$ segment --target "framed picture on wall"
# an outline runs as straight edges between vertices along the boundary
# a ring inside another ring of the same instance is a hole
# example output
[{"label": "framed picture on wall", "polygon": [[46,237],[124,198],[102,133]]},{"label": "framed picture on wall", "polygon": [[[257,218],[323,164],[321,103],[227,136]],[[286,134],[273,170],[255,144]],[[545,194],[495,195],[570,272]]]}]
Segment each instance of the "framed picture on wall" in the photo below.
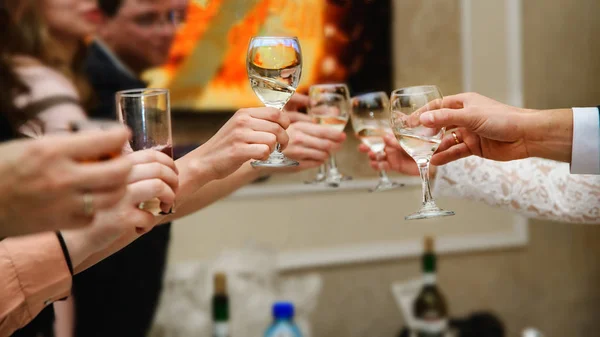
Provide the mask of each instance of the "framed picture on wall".
[{"label": "framed picture on wall", "polygon": [[179,29],[168,62],[162,67],[148,72],[143,76],[155,87],[168,87],[171,92],[172,107],[175,115],[182,112],[198,114],[231,113],[242,107],[262,106],[249,86],[246,70],[246,58],[248,42],[254,36],[297,36],[300,40],[303,56],[303,69],[299,92],[306,92],[310,84],[319,83],[346,82],[354,93],[369,91],[391,91],[393,78],[391,32],[392,0],[176,0],[186,17]]}]

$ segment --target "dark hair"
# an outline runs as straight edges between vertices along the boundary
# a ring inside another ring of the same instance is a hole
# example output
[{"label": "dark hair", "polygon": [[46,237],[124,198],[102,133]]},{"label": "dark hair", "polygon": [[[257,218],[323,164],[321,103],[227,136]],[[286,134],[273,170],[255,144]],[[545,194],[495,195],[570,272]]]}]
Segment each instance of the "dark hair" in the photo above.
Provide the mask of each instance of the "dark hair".
[{"label": "dark hair", "polygon": [[20,95],[28,93],[29,89],[17,75],[13,69],[14,69],[9,52],[11,50],[22,50],[25,39],[20,34],[4,0],[0,0],[0,36],[4,37],[0,46],[0,112],[9,122],[15,136],[20,125],[29,119],[29,116],[25,116],[23,111],[15,106],[15,98]]},{"label": "dark hair", "polygon": [[123,1],[121,0],[98,0],[98,6],[103,13],[107,16],[110,17],[114,17],[118,12],[121,6]]}]

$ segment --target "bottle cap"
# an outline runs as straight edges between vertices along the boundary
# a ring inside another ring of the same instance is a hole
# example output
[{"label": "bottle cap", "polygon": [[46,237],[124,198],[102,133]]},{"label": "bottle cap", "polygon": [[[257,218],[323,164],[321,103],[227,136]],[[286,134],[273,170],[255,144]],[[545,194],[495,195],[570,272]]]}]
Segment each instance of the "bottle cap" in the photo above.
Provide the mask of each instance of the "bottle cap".
[{"label": "bottle cap", "polygon": [[424,239],[424,251],[430,253],[434,251],[434,239],[430,236],[426,236]]},{"label": "bottle cap", "polygon": [[223,273],[216,273],[214,276],[214,293],[217,294],[225,295],[227,293],[226,288],[226,275]]},{"label": "bottle cap", "polygon": [[292,303],[288,302],[277,302],[273,305],[272,312],[275,319],[290,319],[294,317],[294,306]]}]

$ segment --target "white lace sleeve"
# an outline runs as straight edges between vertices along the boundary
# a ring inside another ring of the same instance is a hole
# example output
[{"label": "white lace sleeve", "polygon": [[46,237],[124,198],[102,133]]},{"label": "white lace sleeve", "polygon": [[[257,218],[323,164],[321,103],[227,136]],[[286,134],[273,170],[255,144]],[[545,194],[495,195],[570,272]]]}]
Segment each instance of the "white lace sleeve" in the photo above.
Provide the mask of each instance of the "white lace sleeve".
[{"label": "white lace sleeve", "polygon": [[484,202],[490,205],[503,207],[531,217],[577,223],[600,224],[600,175],[570,175],[568,164],[537,158],[532,158],[509,162],[500,162],[492,161],[473,156],[438,167],[434,189],[435,195],[459,197]]}]

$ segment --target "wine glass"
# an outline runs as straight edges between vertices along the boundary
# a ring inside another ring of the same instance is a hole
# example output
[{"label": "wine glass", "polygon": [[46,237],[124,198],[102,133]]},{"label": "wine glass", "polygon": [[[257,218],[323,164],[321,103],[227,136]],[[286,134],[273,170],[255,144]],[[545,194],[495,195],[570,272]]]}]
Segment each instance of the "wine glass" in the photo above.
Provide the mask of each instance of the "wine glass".
[{"label": "wine glass", "polygon": [[405,217],[406,220],[420,219],[454,215],[454,211],[446,211],[437,206],[430,192],[429,173],[429,165],[431,157],[440,144],[446,128],[428,128],[420,124],[419,118],[422,113],[429,110],[442,108],[442,95],[439,89],[433,85],[426,85],[404,88],[395,90],[391,96],[391,124],[393,133],[401,146],[417,163],[422,181],[422,206],[420,210]]},{"label": "wine glass", "polygon": [[[386,92],[373,92],[356,96],[351,99],[351,123],[358,139],[367,146],[378,156],[383,156],[385,147],[384,138],[387,134],[392,134],[390,123],[390,101]],[[385,170],[380,168],[379,172],[380,178],[377,186],[369,191],[376,192],[394,189],[404,185],[391,181]]]},{"label": "wine glass", "polygon": [[[320,92],[317,94],[311,89],[310,102],[308,108],[308,114],[315,122],[317,124],[329,127],[341,132],[344,130],[349,118],[349,108],[347,98],[343,95],[337,93],[327,92]],[[337,169],[334,161],[332,165],[330,160],[330,169],[325,181],[329,186],[338,187],[342,180],[342,176]],[[333,154],[330,154],[330,158],[333,158]]]},{"label": "wine glass", "polygon": [[[306,183],[317,183],[323,181],[327,182],[333,186],[338,186],[341,181],[351,180],[353,178],[340,172],[337,166],[335,155],[331,154],[328,163],[328,169],[322,164],[316,177],[313,181]],[[309,89],[309,97],[310,101],[318,100],[321,95],[325,93],[332,93],[340,95],[345,99],[347,104],[349,104],[350,95],[349,90],[346,84],[340,83],[338,84],[322,84],[312,85]],[[314,120],[319,124],[321,124],[319,119]],[[343,131],[345,125],[339,131]],[[349,110],[349,106],[344,109]]]},{"label": "wine glass", "polygon": [[[282,110],[294,93],[299,83],[302,69],[302,60],[300,44],[296,37],[253,37],[249,44],[247,58],[247,71],[252,89],[265,106]],[[298,166],[299,163],[286,157],[280,150],[281,145],[277,144],[275,149],[266,161],[253,161],[251,166],[278,167]]]}]

